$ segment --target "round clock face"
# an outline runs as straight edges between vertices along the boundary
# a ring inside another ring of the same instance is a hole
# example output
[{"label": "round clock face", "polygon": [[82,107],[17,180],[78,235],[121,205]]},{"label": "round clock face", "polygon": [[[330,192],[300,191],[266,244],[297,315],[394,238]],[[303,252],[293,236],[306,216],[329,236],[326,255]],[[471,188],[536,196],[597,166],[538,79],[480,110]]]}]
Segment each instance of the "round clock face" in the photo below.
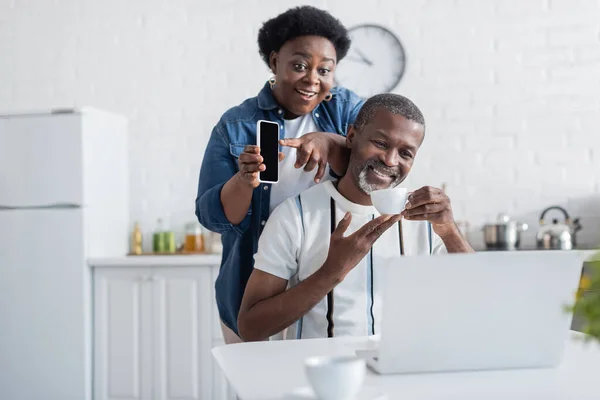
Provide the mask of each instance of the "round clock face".
[{"label": "round clock face", "polygon": [[335,72],[335,80],[337,85],[342,86],[354,91],[360,96],[367,97],[380,93],[392,91],[399,83],[404,73],[406,60],[404,49],[398,38],[387,29],[377,25],[361,25],[350,29],[349,33],[352,43],[347,56],[340,63]]}]

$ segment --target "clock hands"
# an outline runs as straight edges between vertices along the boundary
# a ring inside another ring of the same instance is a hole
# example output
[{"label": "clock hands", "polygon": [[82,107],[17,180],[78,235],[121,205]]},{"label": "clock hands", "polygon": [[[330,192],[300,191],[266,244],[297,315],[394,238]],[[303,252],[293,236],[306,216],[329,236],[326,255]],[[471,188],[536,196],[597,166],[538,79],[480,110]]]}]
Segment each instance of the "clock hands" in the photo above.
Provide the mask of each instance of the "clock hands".
[{"label": "clock hands", "polygon": [[368,59],[367,58],[358,48],[355,48],[355,50],[359,55],[363,61],[365,63],[370,66],[374,65],[373,64],[373,62]]},{"label": "clock hands", "polygon": [[360,58],[356,58],[349,56],[346,57],[347,60],[353,60],[351,61],[361,62],[368,65],[369,66],[373,66],[373,62],[368,59],[368,58],[357,48],[352,49],[358,54]]}]

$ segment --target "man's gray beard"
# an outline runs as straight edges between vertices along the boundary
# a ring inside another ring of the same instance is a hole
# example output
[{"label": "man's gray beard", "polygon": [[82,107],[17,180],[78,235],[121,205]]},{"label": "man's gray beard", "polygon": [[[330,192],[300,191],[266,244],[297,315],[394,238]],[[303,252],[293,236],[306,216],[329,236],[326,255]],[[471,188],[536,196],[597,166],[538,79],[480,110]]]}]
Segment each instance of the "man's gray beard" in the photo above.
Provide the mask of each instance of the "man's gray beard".
[{"label": "man's gray beard", "polygon": [[370,195],[370,193],[377,189],[371,185],[371,184],[367,182],[367,178],[368,168],[370,167],[364,167],[360,173],[358,177],[358,185],[361,190],[368,195]]},{"label": "man's gray beard", "polygon": [[[374,185],[369,183],[367,180],[368,169],[371,167],[377,169],[378,165],[374,162],[369,162],[364,165],[362,169],[358,175],[358,186],[365,194],[370,195],[373,191],[379,189]],[[398,176],[389,186],[389,188],[393,188],[399,185],[402,181]]]}]

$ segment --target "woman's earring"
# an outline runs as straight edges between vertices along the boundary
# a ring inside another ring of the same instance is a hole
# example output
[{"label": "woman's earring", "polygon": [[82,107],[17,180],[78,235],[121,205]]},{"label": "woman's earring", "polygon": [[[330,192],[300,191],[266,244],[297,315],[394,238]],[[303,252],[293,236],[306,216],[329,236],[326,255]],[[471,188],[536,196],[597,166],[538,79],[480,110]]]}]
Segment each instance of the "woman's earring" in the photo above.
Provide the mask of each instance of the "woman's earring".
[{"label": "woman's earring", "polygon": [[271,89],[275,88],[276,80],[275,76],[274,76],[270,78],[268,82],[269,82]]},{"label": "woman's earring", "polygon": [[327,94],[324,99],[325,101],[329,101],[331,100],[333,96],[331,92],[327,93]]}]

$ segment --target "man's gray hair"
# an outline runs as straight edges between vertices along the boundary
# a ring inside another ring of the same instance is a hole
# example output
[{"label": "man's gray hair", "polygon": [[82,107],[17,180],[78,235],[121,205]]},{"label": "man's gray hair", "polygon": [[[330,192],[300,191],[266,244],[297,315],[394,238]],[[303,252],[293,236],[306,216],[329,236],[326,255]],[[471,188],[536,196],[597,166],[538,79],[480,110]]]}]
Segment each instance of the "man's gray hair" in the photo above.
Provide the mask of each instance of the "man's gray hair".
[{"label": "man's gray hair", "polygon": [[402,95],[391,93],[382,93],[370,97],[363,105],[357,116],[354,125],[355,129],[360,130],[372,120],[377,109],[383,108],[394,114],[400,115],[409,120],[411,120],[425,126],[425,121],[422,113],[416,105],[410,100]]}]

